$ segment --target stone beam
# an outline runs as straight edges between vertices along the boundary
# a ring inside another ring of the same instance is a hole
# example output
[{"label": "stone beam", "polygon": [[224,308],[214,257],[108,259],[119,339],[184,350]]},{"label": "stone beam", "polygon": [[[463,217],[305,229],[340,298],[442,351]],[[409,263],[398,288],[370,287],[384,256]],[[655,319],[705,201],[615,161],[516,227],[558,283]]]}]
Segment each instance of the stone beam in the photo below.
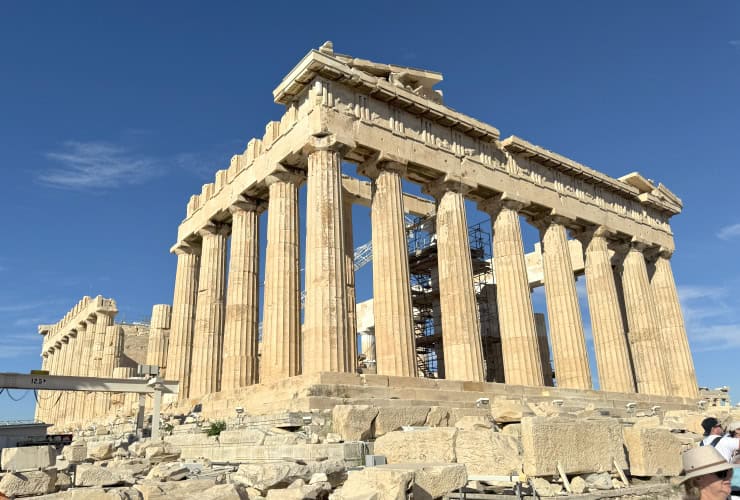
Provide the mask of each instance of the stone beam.
[{"label": "stone beam", "polygon": [[[351,200],[353,204],[358,204],[369,208],[372,196],[372,187],[371,183],[363,180],[343,175],[343,186],[345,193]],[[417,216],[426,216],[435,213],[435,206],[434,202],[425,198],[404,193],[403,196],[403,204],[405,212]]]}]

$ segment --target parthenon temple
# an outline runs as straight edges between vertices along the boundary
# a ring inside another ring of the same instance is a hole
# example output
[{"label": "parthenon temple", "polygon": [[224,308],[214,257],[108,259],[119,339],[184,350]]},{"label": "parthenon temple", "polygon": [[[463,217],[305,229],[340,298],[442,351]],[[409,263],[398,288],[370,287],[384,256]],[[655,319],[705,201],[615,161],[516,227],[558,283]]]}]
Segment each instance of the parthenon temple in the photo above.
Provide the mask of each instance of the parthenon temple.
[{"label": "parthenon temple", "polygon": [[[667,188],[633,172],[616,179],[515,136],[500,138],[498,129],[447,107],[437,86],[443,76],[436,72],[368,61],[337,53],[330,42],[308,53],[273,91],[274,102],[286,107],[281,119],[267,123],[263,138],[255,138],[189,200],[172,250],[177,260],[172,306],[155,305],[144,363],[159,366],[165,378],[179,381],[180,394],[170,405],[185,407],[200,402],[228,408],[259,394],[259,387],[282,387],[291,379],[371,386],[370,380],[386,380],[418,391],[433,387],[420,379],[446,380],[484,395],[512,387],[610,393],[682,402],[698,399],[697,383],[671,265],[675,244],[669,221],[682,210],[682,201]],[[113,324],[115,301],[84,298],[62,321],[69,329],[44,329],[43,366],[53,373],[99,376],[127,376],[133,368],[122,365],[122,330]],[[356,299],[352,204],[369,206],[372,236],[372,365],[357,333],[361,314]],[[84,421],[112,410],[115,396],[93,395],[94,405],[82,393],[63,397],[52,420],[80,411]],[[584,274],[596,365],[590,366],[576,277]],[[476,254],[466,212],[474,207],[491,217],[487,227],[479,227],[486,252]],[[530,257],[524,250],[521,219],[539,230],[541,244]],[[533,308],[531,290],[544,285],[547,324]],[[411,239],[420,232],[429,236],[426,247],[413,247]],[[301,227],[299,195],[305,184],[305,228]],[[260,253],[264,245],[264,290],[260,292]],[[267,234],[259,234],[259,216],[266,211]],[[350,163],[363,178],[350,177],[342,167]],[[428,309],[433,327],[424,329],[422,310]],[[404,191],[404,184],[419,186],[422,196]],[[598,392],[591,375],[598,373]]]}]

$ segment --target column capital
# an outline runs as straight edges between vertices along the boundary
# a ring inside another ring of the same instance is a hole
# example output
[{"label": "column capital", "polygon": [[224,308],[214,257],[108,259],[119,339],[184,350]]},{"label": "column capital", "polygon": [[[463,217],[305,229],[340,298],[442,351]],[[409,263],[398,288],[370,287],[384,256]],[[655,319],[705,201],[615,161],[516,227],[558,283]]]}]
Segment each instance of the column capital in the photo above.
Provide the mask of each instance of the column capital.
[{"label": "column capital", "polygon": [[282,165],[278,165],[275,170],[264,179],[265,184],[269,189],[269,186],[277,182],[282,182],[291,183],[299,186],[306,178],[306,174],[303,170],[286,167]]},{"label": "column capital", "polygon": [[529,201],[511,193],[501,193],[493,197],[478,203],[478,209],[485,212],[490,215],[492,219],[498,215],[502,209],[506,208],[518,212],[523,208],[529,205]]},{"label": "column capital", "polygon": [[209,235],[220,235],[224,236],[229,234],[230,228],[227,224],[209,222],[196,233],[202,237]]},{"label": "column capital", "polygon": [[569,229],[572,237],[581,242],[584,250],[586,249],[593,238],[603,238],[607,240],[614,236],[615,232],[606,226],[602,225],[590,225],[576,229],[572,228]]},{"label": "column capital", "polygon": [[264,204],[261,200],[243,195],[240,195],[238,199],[228,207],[229,212],[233,215],[237,212],[241,212],[248,211],[246,212],[256,211],[258,212],[264,209]]},{"label": "column capital", "polygon": [[389,171],[405,177],[407,170],[407,160],[389,153],[379,152],[358,166],[357,173],[376,180],[381,171]]},{"label": "column capital", "polygon": [[340,142],[334,134],[329,134],[325,135],[315,135],[309,138],[308,143],[301,149],[306,156],[318,151],[334,151],[343,154],[354,146],[354,144],[347,144]]},{"label": "column capital", "polygon": [[471,181],[463,176],[450,174],[446,174],[443,178],[430,182],[423,186],[422,191],[427,194],[433,197],[438,201],[448,192],[452,192],[460,194],[464,196],[477,187],[477,183],[471,183]]},{"label": "column capital", "polygon": [[179,256],[184,254],[199,255],[200,253],[200,245],[198,244],[183,241],[178,243],[171,248],[170,252],[175,254]]}]

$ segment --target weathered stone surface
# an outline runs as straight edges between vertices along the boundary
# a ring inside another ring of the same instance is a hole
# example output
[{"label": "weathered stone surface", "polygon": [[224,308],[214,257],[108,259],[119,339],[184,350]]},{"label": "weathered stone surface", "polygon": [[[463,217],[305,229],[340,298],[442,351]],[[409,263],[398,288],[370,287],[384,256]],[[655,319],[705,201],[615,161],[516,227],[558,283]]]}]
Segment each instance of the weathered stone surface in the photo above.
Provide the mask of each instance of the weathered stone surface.
[{"label": "weathered stone surface", "polygon": [[633,427],[623,429],[624,440],[627,450],[630,472],[634,476],[679,476],[682,470],[682,462],[681,458],[682,444],[668,429],[662,429]]},{"label": "weathered stone surface", "polygon": [[141,500],[142,497],[139,491],[130,487],[109,488],[95,487],[87,487],[85,488],[77,488],[62,492],[46,495],[39,497],[34,497],[35,500]]},{"label": "weathered stone surface", "polygon": [[515,400],[500,398],[495,398],[491,403],[491,415],[497,424],[514,423],[520,422],[525,412],[525,408],[521,400]]},{"label": "weathered stone surface", "polygon": [[378,409],[368,405],[336,405],[332,411],[332,427],[333,431],[341,435],[345,441],[349,441],[368,440],[374,437],[375,424],[375,420],[378,414]]},{"label": "weathered stone surface", "polygon": [[491,429],[493,428],[493,422],[489,416],[464,416],[457,421],[454,425],[456,429],[462,430]]},{"label": "weathered stone surface", "polygon": [[508,424],[503,427],[500,432],[505,435],[513,436],[518,439],[522,438],[521,437],[521,424],[515,423],[511,423],[513,424]]},{"label": "weathered stone surface", "polygon": [[448,425],[453,426],[462,418],[466,416],[479,416],[486,417],[490,416],[490,410],[486,408],[450,408],[449,411]]},{"label": "weathered stone surface", "polygon": [[241,485],[229,484],[222,484],[213,486],[201,492],[198,496],[198,500],[247,500],[248,498],[246,491]]},{"label": "weathered stone surface", "polygon": [[88,458],[97,461],[107,460],[113,458],[113,454],[115,450],[114,441],[100,441],[98,442],[91,442],[87,444],[87,454]]},{"label": "weathered stone surface", "polygon": [[121,484],[125,482],[134,483],[132,476],[126,476],[115,470],[108,467],[104,467],[100,465],[86,463],[78,465],[75,477],[75,486],[113,486]]},{"label": "weathered stone surface", "polygon": [[571,491],[576,494],[581,494],[585,492],[587,488],[587,484],[583,478],[579,476],[575,476],[570,480]]},{"label": "weathered stone surface", "polygon": [[274,489],[267,492],[266,498],[272,500],[303,500],[304,496],[301,488],[291,488],[287,489]]},{"label": "weathered stone surface", "polygon": [[378,409],[378,413],[375,422],[375,436],[378,437],[392,431],[398,430],[403,426],[424,426],[430,408],[421,406],[410,406],[408,407],[382,407]]},{"label": "weathered stone surface", "polygon": [[624,454],[621,427],[618,421],[611,418],[587,419],[576,419],[564,417],[524,417],[522,421],[522,441],[524,472],[532,476],[547,476],[557,474],[556,464],[560,462],[565,473],[574,474],[592,472],[611,471],[614,467],[612,463],[613,458],[621,468],[627,468],[626,459]]},{"label": "weathered stone surface", "polygon": [[72,479],[69,473],[65,471],[61,471],[57,469],[57,476],[55,485],[57,490],[65,490],[72,486]]},{"label": "weathered stone surface", "polygon": [[55,465],[56,459],[56,450],[51,446],[27,446],[29,447],[9,448],[2,448],[2,470],[9,471],[17,471],[37,469],[41,469]]},{"label": "weathered stone surface", "polygon": [[264,440],[263,444],[266,446],[282,446],[289,445],[302,444],[306,442],[305,438],[297,434],[293,433],[282,433],[275,435],[267,435]]},{"label": "weathered stone surface", "polygon": [[602,472],[600,473],[596,473],[590,474],[584,477],[585,481],[587,485],[590,490],[608,490],[613,488],[612,478],[608,472]]},{"label": "weathered stone surface", "polygon": [[87,457],[87,445],[85,441],[76,441],[69,445],[65,446],[62,450],[62,454],[69,463],[80,463],[84,461]]},{"label": "weathered stone surface", "polygon": [[449,463],[455,461],[454,442],[457,430],[453,428],[444,428],[440,427],[406,432],[400,431],[394,431],[382,436],[375,441],[374,454],[386,456],[388,463],[401,463],[405,462],[418,463],[430,462],[439,463]]},{"label": "weathered stone surface", "polygon": [[177,460],[180,455],[180,451],[174,446],[166,442],[162,442],[161,444],[151,445],[146,448],[145,453],[145,457],[150,460],[160,462]]},{"label": "weathered stone surface", "polygon": [[432,427],[444,427],[448,425],[449,417],[449,409],[445,407],[437,406],[431,407],[426,420],[425,425]]},{"label": "weathered stone surface", "polygon": [[56,481],[57,472],[54,468],[42,471],[10,472],[5,474],[0,482],[0,491],[8,497],[41,495],[54,492]]},{"label": "weathered stone surface", "polygon": [[379,469],[387,469],[412,472],[414,476],[412,490],[414,500],[430,500],[443,497],[450,492],[466,485],[467,481],[467,472],[464,464],[428,464],[393,464],[376,466]]},{"label": "weathered stone surface", "polygon": [[381,500],[405,500],[413,482],[414,473],[407,470],[396,470],[388,468],[373,467],[350,472],[348,479],[336,495],[339,499],[346,500],[372,499]]},{"label": "weathered stone surface", "polygon": [[279,462],[275,463],[253,464],[245,464],[240,466],[236,473],[232,476],[232,480],[240,484],[265,492],[271,489],[278,488],[285,488],[297,479],[309,480],[313,472],[308,465],[299,464],[291,462]]},{"label": "weathered stone surface", "polygon": [[464,430],[458,431],[455,443],[455,453],[457,462],[466,465],[469,474],[504,475],[520,473],[522,466],[522,455],[520,443],[517,438],[488,430],[480,429],[478,430]]},{"label": "weathered stone surface", "polygon": [[195,498],[200,498],[201,493],[215,486],[215,480],[209,479],[192,480],[173,482],[163,482],[145,481],[134,486],[142,495],[142,500],[185,500]]},{"label": "weathered stone surface", "polygon": [[244,429],[226,430],[222,431],[218,437],[218,441],[222,444],[263,445],[267,434],[264,430],[251,428],[249,429]]},{"label": "weathered stone surface", "polygon": [[648,416],[636,418],[633,425],[633,428],[656,428],[661,426],[661,420],[659,416],[655,415],[656,416]]},{"label": "weathered stone surface", "polygon": [[559,484],[551,483],[545,479],[538,477],[533,478],[531,483],[534,488],[539,495],[545,497],[550,497],[559,495],[562,490],[562,486]]},{"label": "weathered stone surface", "polygon": [[163,481],[178,481],[185,478],[189,474],[189,469],[180,463],[176,462],[165,462],[156,465],[148,473],[146,478],[150,480]]}]

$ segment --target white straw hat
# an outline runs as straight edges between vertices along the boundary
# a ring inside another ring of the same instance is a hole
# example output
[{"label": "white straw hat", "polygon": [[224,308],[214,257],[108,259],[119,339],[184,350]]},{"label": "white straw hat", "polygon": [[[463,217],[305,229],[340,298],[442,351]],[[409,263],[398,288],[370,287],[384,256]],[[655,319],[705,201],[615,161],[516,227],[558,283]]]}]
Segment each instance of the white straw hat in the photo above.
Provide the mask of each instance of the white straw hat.
[{"label": "white straw hat", "polygon": [[722,455],[712,446],[702,446],[690,449],[683,453],[682,457],[684,476],[680,479],[683,482],[689,479],[712,473],[735,468],[739,466],[734,464],[728,463]]}]

